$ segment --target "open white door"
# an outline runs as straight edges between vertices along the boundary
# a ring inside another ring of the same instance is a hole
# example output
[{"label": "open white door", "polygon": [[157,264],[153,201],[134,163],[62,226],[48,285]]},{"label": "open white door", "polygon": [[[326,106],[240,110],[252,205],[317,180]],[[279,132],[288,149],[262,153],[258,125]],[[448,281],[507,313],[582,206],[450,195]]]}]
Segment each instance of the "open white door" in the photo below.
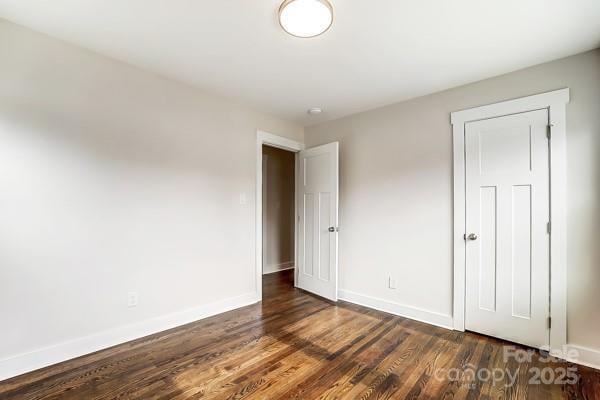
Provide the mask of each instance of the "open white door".
[{"label": "open white door", "polygon": [[334,142],[299,152],[298,210],[299,214],[298,266],[297,287],[331,300],[337,301],[338,263],[338,155],[339,147],[338,143]]}]

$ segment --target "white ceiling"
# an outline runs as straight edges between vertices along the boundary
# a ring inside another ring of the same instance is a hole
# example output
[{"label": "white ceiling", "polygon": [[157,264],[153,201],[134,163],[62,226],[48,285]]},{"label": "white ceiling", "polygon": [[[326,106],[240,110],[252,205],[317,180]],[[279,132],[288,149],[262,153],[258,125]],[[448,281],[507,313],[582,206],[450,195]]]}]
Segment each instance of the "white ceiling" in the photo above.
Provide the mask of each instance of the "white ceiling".
[{"label": "white ceiling", "polygon": [[[595,48],[600,46],[600,0],[333,0],[335,19],[332,29],[323,36],[310,39],[295,38],[283,32],[277,22],[276,14],[280,0],[0,0],[0,17],[95,51],[221,95],[240,99],[275,115],[308,125],[497,75]],[[326,111],[317,117],[307,115],[306,110],[316,105]]]}]

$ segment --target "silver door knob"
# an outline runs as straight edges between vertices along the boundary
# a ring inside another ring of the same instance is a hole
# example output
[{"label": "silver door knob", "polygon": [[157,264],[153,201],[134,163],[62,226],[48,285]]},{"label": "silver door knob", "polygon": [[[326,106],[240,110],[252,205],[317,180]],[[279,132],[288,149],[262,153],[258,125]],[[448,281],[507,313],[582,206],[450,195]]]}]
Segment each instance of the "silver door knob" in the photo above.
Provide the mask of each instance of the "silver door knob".
[{"label": "silver door knob", "polygon": [[472,233],[467,236],[468,241],[469,240],[477,240],[478,238],[477,234]]}]

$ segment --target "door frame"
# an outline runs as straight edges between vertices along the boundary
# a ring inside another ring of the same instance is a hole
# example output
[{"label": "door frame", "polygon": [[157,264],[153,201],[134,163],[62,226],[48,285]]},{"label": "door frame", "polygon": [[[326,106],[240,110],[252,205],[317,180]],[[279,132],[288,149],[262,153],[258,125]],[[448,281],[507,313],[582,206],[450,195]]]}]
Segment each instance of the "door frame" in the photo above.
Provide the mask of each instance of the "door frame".
[{"label": "door frame", "polygon": [[263,235],[262,231],[263,227],[263,209],[262,205],[263,195],[262,188],[263,184],[262,165],[263,161],[262,146],[266,145],[289,151],[295,153],[295,176],[296,180],[294,198],[294,215],[295,237],[294,260],[295,267],[294,276],[294,285],[296,285],[297,274],[298,246],[298,202],[297,198],[298,172],[298,152],[305,149],[305,144],[284,137],[265,132],[261,130],[257,130],[256,151],[256,174],[255,225],[256,229],[255,234],[255,284],[257,301],[262,301],[263,243]]},{"label": "door frame", "polygon": [[567,228],[566,201],[566,105],[570,99],[569,87],[558,90],[458,111],[450,113],[453,133],[453,257],[453,330],[465,331],[466,259],[466,205],[465,124],[469,122],[542,109],[547,109],[549,117],[550,145],[550,219],[551,225],[550,248],[550,312],[551,322],[549,344],[551,353],[564,356],[567,343],[567,254],[566,239]]}]

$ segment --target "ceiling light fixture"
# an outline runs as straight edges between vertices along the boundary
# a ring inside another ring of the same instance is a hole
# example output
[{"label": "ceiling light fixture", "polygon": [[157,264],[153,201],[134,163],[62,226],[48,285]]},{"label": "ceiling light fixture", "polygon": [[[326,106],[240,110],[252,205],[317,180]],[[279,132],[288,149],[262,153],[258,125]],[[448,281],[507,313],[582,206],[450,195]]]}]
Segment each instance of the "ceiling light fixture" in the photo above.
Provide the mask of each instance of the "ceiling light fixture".
[{"label": "ceiling light fixture", "polygon": [[312,107],[306,112],[310,115],[317,115],[322,113],[322,109],[319,107]]},{"label": "ceiling light fixture", "polygon": [[285,0],[281,5],[279,9],[279,22],[282,28],[288,33],[296,37],[307,38],[318,36],[327,31],[331,26],[333,22],[333,8],[331,4],[328,0]]}]

